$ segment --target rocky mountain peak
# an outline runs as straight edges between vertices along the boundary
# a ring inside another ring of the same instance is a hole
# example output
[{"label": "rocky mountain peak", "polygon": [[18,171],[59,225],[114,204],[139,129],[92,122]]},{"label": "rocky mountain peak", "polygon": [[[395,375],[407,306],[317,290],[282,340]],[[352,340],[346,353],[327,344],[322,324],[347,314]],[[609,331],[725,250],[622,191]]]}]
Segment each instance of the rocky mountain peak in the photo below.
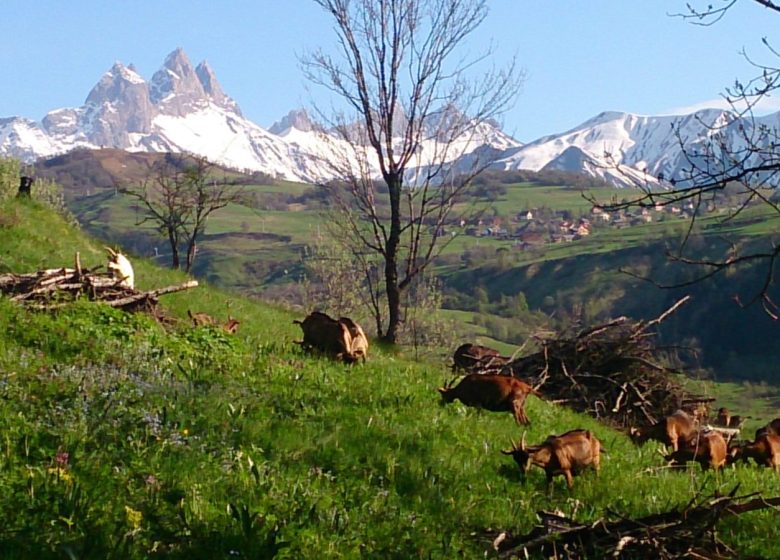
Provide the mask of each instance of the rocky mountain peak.
[{"label": "rocky mountain peak", "polygon": [[136,72],[135,67],[129,67],[117,61],[101,78],[90,92],[83,108],[51,111],[42,122],[48,134],[74,136],[100,146],[109,145],[124,148],[131,145],[129,134],[136,133],[148,133],[151,129],[151,122],[156,112],[150,102],[148,83]]},{"label": "rocky mountain peak", "polygon": [[243,116],[237,103],[231,98],[225,94],[220,85],[213,70],[205,59],[195,69],[196,74],[205,93],[215,104],[233,112],[241,116]]},{"label": "rocky mountain peak", "polygon": [[206,93],[202,84],[187,56],[182,48],[177,48],[166,57],[162,67],[152,76],[150,90],[150,98],[152,103],[158,106],[161,112],[178,116],[184,116],[196,105],[206,98]]},{"label": "rocky mountain peak", "polygon": [[104,74],[88,95],[86,100],[86,104],[98,105],[104,102],[109,102],[114,101],[120,98],[126,90],[137,88],[146,89],[146,82],[133,68],[124,66],[121,62],[115,62],[111,69]]},{"label": "rocky mountain peak", "polygon": [[269,131],[274,134],[281,134],[292,128],[305,132],[310,132],[313,128],[312,122],[305,109],[295,109],[292,110],[280,120],[276,122],[270,127]]}]

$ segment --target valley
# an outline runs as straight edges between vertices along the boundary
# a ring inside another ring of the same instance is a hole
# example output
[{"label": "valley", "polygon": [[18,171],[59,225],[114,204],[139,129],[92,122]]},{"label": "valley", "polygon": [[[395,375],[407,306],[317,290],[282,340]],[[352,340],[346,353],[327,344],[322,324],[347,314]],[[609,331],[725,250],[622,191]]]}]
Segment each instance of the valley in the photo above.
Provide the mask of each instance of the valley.
[{"label": "valley", "polygon": [[[584,195],[605,201],[632,196],[632,191],[604,186],[576,187],[548,184],[559,177],[531,176],[535,182],[512,183],[512,172],[491,172],[476,185],[473,201],[463,203],[481,205],[481,215],[474,224],[456,222],[446,226],[451,239],[433,266],[444,297],[441,317],[452,322],[462,338],[484,340],[510,350],[522,344],[537,330],[566,327],[572,321],[592,323],[623,314],[636,319],[653,317],[688,292],[695,300],[661,328],[661,340],[693,348],[686,364],[694,369],[701,368],[718,379],[776,381],[772,340],[777,326],[757,304],[743,309],[734,301],[736,295],[746,302],[764,277],[761,266],[745,267],[740,277],[717,277],[705,284],[663,290],[624,271],[670,286],[693,279],[696,270],[669,262],[664,255],[682,241],[689,228],[688,214],[682,207],[633,215],[617,214],[609,221],[592,212],[592,204]],[[301,285],[307,275],[305,257],[313,239],[327,239],[326,198],[322,189],[302,183],[283,182],[226,170],[219,173],[242,185],[246,202],[221,209],[209,222],[194,268],[195,275],[217,286],[294,305],[301,305]],[[165,266],[169,257],[164,241],[151,228],[137,225],[140,210],[111,186],[140,180],[155,156],[106,150],[78,152],[38,164],[39,174],[62,182],[66,200],[86,231]],[[770,244],[777,220],[761,205],[749,206],[734,219],[724,220],[725,212],[713,208],[698,218],[691,240],[702,254],[714,255],[726,250],[728,240],[750,245]],[[587,222],[586,235],[568,234],[568,228]],[[723,198],[723,208],[739,203],[736,194],[731,201]],[[707,319],[714,312],[718,322]]]}]

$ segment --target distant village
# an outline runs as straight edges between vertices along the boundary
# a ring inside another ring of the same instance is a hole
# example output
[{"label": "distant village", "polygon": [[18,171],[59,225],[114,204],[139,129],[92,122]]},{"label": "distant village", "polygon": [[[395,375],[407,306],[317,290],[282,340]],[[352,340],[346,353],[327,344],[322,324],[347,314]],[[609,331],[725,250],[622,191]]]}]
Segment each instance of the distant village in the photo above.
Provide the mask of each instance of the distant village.
[{"label": "distant village", "polygon": [[[623,228],[670,219],[690,219],[696,211],[695,204],[691,202],[672,205],[657,205],[655,207],[630,210],[608,211],[594,206],[587,215],[576,217],[568,210],[552,210],[548,208],[535,208],[525,209],[513,215],[476,218],[470,221],[464,220],[438,232],[444,235],[463,235],[513,241],[516,248],[522,250],[549,244],[571,242],[589,236],[595,228]],[[710,205],[698,211],[709,213],[717,211],[715,205]]]}]

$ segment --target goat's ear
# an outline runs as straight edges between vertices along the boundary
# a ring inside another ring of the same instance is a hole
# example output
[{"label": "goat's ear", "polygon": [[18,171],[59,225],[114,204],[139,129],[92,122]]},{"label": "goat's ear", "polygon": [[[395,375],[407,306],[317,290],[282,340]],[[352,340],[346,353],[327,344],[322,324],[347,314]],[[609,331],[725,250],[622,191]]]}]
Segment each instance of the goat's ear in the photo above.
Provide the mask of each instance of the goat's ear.
[{"label": "goat's ear", "polygon": [[503,450],[502,448],[501,452],[502,454],[509,455],[513,455],[514,451],[515,450]]},{"label": "goat's ear", "polygon": [[445,387],[442,387],[438,388],[438,390],[442,395],[446,394],[449,390],[449,389]]}]

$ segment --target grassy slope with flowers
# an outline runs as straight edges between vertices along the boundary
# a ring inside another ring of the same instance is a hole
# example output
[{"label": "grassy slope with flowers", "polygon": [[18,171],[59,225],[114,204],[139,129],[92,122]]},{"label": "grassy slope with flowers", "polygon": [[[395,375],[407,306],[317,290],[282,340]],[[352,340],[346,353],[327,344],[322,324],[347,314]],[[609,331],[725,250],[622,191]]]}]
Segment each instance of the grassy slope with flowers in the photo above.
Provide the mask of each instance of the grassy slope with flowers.
[{"label": "grassy slope with flowers", "polygon": [[[590,472],[576,479],[572,492],[558,478],[551,496],[546,493],[543,472],[535,471],[522,481],[512,461],[498,452],[521,433],[509,414],[485,413],[456,404],[441,407],[436,389],[447,377],[443,364],[413,363],[402,354],[373,350],[368,364],[350,367],[302,354],[293,341],[300,336],[290,313],[207,287],[162,298],[167,310],[182,321],[166,330],[144,315],[129,315],[99,305],[79,303],[55,314],[31,313],[0,297],[0,558],[475,558],[490,548],[479,532],[488,527],[528,531],[536,520],[535,510],[556,509],[584,521],[601,517],[607,507],[626,516],[639,516],[683,505],[699,492],[729,491],[739,482],[741,494],[760,490],[767,496],[780,496],[780,476],[754,466],[729,469],[719,477],[693,469],[683,473],[665,470],[652,444],[638,450],[625,437],[582,416],[532,398],[528,405],[530,443],[575,427],[594,429],[608,450],[599,477]],[[33,202],[0,202],[0,273],[70,265],[77,250],[86,268],[103,263],[103,248]],[[780,557],[773,535],[773,511],[749,514],[721,525],[721,536],[742,551]],[[194,329],[184,320],[188,307],[224,318],[229,313],[243,321],[234,338],[212,328]],[[181,282],[184,276],[135,260],[137,283],[145,290]]]}]

